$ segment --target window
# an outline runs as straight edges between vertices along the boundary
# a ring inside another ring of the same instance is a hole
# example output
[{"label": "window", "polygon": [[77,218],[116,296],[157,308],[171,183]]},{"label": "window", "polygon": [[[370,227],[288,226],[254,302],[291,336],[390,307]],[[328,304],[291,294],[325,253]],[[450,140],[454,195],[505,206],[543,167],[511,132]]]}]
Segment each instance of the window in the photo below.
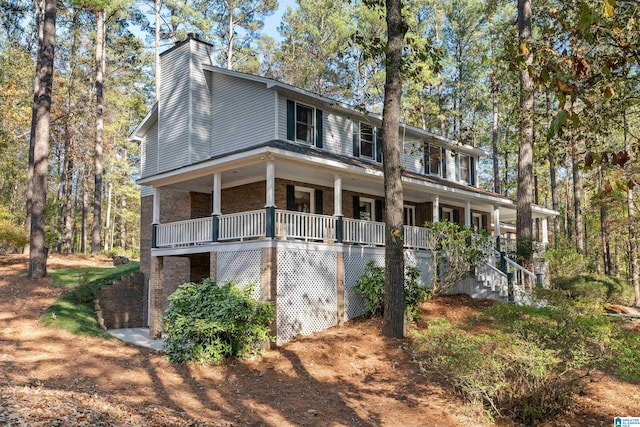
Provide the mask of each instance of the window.
[{"label": "window", "polygon": [[294,203],[293,210],[299,212],[310,213],[314,213],[314,190],[310,188],[295,186],[294,197]]},{"label": "window", "polygon": [[376,221],[374,203],[375,203],[373,199],[363,198],[361,197],[359,201],[359,219],[363,220],[372,221]]},{"label": "window", "polygon": [[295,140],[307,142],[313,145],[314,141],[314,110],[313,108],[302,104],[296,103],[295,130]]},{"label": "window", "polygon": [[442,215],[440,219],[440,221],[444,221],[453,222],[453,210],[449,208],[442,208]]},{"label": "window", "polygon": [[481,214],[476,213],[472,213],[472,227],[475,232],[477,232],[482,229],[482,218]]},{"label": "window", "polygon": [[372,126],[365,123],[360,123],[360,156],[365,158],[374,159],[374,129]]},{"label": "window", "polygon": [[441,147],[429,145],[429,154],[428,158],[429,164],[428,163],[429,169],[429,174],[438,176],[442,176],[442,151]]},{"label": "window", "polygon": [[459,165],[460,175],[460,179],[461,181],[466,183],[470,183],[470,159],[468,155],[466,155],[460,154]]},{"label": "window", "polygon": [[415,226],[415,206],[410,206],[406,205],[405,207],[404,205],[404,225],[411,226]]}]

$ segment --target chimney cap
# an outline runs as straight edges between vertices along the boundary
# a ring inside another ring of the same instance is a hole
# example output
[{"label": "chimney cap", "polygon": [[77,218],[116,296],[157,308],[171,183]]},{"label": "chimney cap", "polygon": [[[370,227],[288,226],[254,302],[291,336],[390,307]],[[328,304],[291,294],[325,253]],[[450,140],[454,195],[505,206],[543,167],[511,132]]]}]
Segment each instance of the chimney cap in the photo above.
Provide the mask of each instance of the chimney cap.
[{"label": "chimney cap", "polygon": [[192,32],[191,32],[187,34],[187,38],[189,39],[198,40],[199,42],[200,38],[199,34]]}]

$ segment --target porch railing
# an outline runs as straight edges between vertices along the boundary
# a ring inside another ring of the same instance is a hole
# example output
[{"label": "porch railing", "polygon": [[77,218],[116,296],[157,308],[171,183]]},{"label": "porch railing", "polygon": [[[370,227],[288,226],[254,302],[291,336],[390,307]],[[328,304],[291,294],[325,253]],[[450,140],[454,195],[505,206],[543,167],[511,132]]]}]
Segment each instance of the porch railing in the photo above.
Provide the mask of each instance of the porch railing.
[{"label": "porch railing", "polygon": [[275,215],[276,237],[299,239],[305,240],[336,241],[336,218],[331,216],[303,213],[291,211],[276,210]]},{"label": "porch railing", "polygon": [[163,224],[158,224],[156,230],[156,243],[158,247],[191,245],[205,243],[211,241],[212,217],[206,217],[204,218],[192,219]]},{"label": "porch railing", "polygon": [[429,244],[430,234],[429,229],[423,227],[409,226],[404,226],[404,246],[408,248],[421,249],[429,249]]},{"label": "porch railing", "polygon": [[[265,235],[265,210],[256,210],[246,212],[223,215],[219,216],[219,232],[218,241],[241,240],[250,239],[261,237]],[[209,241],[212,241],[210,235]]]},{"label": "porch railing", "polygon": [[385,245],[385,224],[380,222],[375,222],[364,220],[360,220],[345,218],[343,221],[343,241],[349,243],[353,243],[369,245]]}]

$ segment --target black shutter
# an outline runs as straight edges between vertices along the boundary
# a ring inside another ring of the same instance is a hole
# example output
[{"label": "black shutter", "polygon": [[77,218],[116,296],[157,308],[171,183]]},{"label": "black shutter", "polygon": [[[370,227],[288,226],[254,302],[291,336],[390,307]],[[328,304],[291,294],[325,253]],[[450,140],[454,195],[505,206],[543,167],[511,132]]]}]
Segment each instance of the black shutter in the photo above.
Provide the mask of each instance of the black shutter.
[{"label": "black shutter", "polygon": [[287,100],[287,139],[295,142],[295,102],[291,100]]},{"label": "black shutter", "polygon": [[295,187],[292,185],[287,185],[286,190],[287,205],[286,209],[290,211],[296,210],[295,209]]},{"label": "black shutter", "polygon": [[353,218],[356,219],[360,219],[360,198],[357,196],[353,196]]},{"label": "black shutter", "polygon": [[453,222],[457,224],[460,224],[460,212],[456,209],[454,209],[453,212]]},{"label": "black shutter", "polygon": [[380,128],[376,128],[375,132],[376,136],[376,161],[380,163],[384,162],[383,161],[382,148],[382,132]]},{"label": "black shutter", "polygon": [[319,148],[323,148],[323,114],[322,110],[318,109],[316,109],[316,146]]},{"label": "black shutter", "polygon": [[481,218],[482,218],[482,229],[487,230],[488,230],[488,216],[487,214],[483,214]]},{"label": "black shutter", "polygon": [[323,214],[323,191],[319,189],[315,189],[315,214]]},{"label": "black shutter", "polygon": [[476,180],[475,161],[475,157],[470,157],[470,162],[469,160],[470,168],[470,172],[469,170],[470,176],[470,184],[473,186],[477,185],[476,184]]},{"label": "black shutter", "polygon": [[423,150],[423,154],[424,170],[425,175],[429,175],[430,173],[430,145],[428,144],[424,144]]},{"label": "black shutter", "polygon": [[455,179],[456,181],[460,181],[461,176],[460,171],[460,154],[456,154],[455,159]]},{"label": "black shutter", "polygon": [[353,127],[353,156],[355,157],[359,157],[360,155],[359,138],[359,122],[355,120],[354,119],[352,123]]},{"label": "black shutter", "polygon": [[438,214],[438,221],[442,221],[443,219],[443,211],[442,207],[439,207]]},{"label": "black shutter", "polygon": [[382,201],[380,200],[375,200],[375,220],[379,222],[382,222],[383,220],[382,205]]},{"label": "black shutter", "polygon": [[447,150],[443,148],[441,150],[442,175],[441,173],[442,178],[446,179],[447,177]]}]

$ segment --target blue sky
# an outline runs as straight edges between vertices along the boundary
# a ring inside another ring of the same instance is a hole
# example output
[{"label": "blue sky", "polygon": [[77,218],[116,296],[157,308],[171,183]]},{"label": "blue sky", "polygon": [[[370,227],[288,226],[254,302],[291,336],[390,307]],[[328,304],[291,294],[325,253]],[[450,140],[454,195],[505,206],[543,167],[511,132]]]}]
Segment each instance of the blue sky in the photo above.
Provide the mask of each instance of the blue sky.
[{"label": "blue sky", "polygon": [[278,0],[279,6],[278,10],[274,14],[270,16],[265,19],[263,33],[270,36],[274,37],[277,41],[280,40],[280,36],[277,30],[277,28],[280,24],[282,16],[286,10],[288,6],[294,7],[296,4],[296,0]]}]

